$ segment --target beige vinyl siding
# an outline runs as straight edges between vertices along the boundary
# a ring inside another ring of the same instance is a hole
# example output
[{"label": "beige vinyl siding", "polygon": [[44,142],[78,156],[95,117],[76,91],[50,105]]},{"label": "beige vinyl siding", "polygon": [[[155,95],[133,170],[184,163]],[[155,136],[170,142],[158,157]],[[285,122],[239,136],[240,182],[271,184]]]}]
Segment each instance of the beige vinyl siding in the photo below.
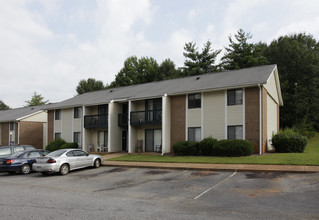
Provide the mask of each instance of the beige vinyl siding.
[{"label": "beige vinyl siding", "polygon": [[271,97],[274,99],[276,103],[279,103],[277,88],[276,86],[275,75],[276,74],[272,73],[268,81],[264,86]]},{"label": "beige vinyl siding", "polygon": [[227,106],[227,124],[228,126],[235,125],[243,125],[243,105],[234,105],[232,106]]},{"label": "beige vinyl siding", "polygon": [[109,143],[108,149],[109,147],[109,152],[118,152],[122,150],[122,130],[118,125],[118,114],[121,113],[122,104],[120,103],[110,103],[109,106],[109,134],[108,132],[109,138],[108,137]]},{"label": "beige vinyl siding", "polygon": [[273,148],[271,144],[271,141],[272,135],[277,133],[278,131],[278,124],[277,126],[278,120],[278,115],[277,110],[278,112],[277,104],[267,93],[267,150],[272,150]]},{"label": "beige vinyl siding", "polygon": [[47,113],[45,112],[39,112],[39,113],[32,115],[21,120],[22,121],[38,122],[46,122],[47,120]]},{"label": "beige vinyl siding", "polygon": [[188,109],[188,127],[201,127],[201,108],[197,108],[195,109]]},{"label": "beige vinyl siding", "polygon": [[67,142],[72,142],[73,140],[72,124],[73,116],[73,108],[69,108],[71,109],[65,109],[61,110],[62,112],[62,133],[61,135],[63,139]]},{"label": "beige vinyl siding", "polygon": [[225,92],[223,91],[218,91],[216,92],[211,92],[203,93],[203,137],[205,138],[211,136],[214,138],[221,140],[220,139],[225,139]]}]

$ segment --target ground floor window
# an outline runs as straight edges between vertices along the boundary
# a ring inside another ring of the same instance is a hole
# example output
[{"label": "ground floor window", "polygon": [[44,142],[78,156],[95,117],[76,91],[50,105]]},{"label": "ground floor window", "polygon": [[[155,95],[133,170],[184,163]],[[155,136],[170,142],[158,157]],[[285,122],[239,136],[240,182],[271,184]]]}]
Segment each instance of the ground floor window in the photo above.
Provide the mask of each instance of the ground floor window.
[{"label": "ground floor window", "polygon": [[61,133],[58,132],[54,134],[54,137],[55,139],[60,138],[61,140]]},{"label": "ground floor window", "polygon": [[106,131],[99,131],[98,134],[98,151],[105,152],[107,152],[108,136],[108,132]]},{"label": "ground floor window", "polygon": [[201,140],[201,127],[189,127],[188,130],[188,141],[193,141],[200,142]]},{"label": "ground floor window", "polygon": [[228,140],[239,139],[243,139],[243,129],[242,125],[238,125],[240,126],[228,126],[227,133],[227,138]]},{"label": "ground floor window", "polygon": [[73,137],[73,142],[78,144],[79,147],[81,147],[81,133],[79,132],[74,132]]},{"label": "ground floor window", "polygon": [[145,151],[148,152],[161,152],[162,144],[162,130],[160,129],[149,129],[145,130]]}]

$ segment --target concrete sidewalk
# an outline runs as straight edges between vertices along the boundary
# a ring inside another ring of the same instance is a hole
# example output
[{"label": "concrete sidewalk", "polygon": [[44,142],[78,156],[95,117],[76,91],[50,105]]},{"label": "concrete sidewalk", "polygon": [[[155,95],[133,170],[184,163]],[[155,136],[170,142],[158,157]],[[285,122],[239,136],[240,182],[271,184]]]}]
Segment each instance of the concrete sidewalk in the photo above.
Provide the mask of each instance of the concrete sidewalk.
[{"label": "concrete sidewalk", "polygon": [[106,166],[130,167],[141,168],[147,168],[170,169],[174,169],[197,170],[203,170],[226,171],[240,171],[263,172],[285,172],[304,173],[319,172],[319,166],[313,166],[291,165],[270,165],[248,164],[210,164],[202,163],[204,164],[198,163],[170,163],[148,162],[135,162],[113,161],[107,161],[107,159],[122,156],[127,154],[124,153],[116,153],[103,156],[104,160],[103,165]]}]

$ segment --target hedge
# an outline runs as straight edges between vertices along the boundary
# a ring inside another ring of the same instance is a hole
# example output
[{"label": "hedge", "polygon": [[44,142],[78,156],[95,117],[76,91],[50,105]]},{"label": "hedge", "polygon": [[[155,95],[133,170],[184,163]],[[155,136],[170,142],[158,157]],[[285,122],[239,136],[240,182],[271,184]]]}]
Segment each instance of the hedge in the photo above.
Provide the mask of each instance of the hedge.
[{"label": "hedge", "polygon": [[303,153],[307,144],[307,139],[303,136],[293,131],[292,129],[287,128],[285,129],[280,131],[272,137],[272,144],[274,147],[276,152],[281,153],[291,153],[293,152],[298,153]]},{"label": "hedge", "polygon": [[177,141],[173,146],[173,150],[175,154],[175,155],[180,156],[195,156],[199,154],[199,143],[197,142],[181,141]]},{"label": "hedge", "polygon": [[68,143],[64,140],[60,138],[57,138],[55,139],[46,146],[46,150],[52,151],[51,152],[59,149],[72,148],[78,148],[78,144],[76,143]]},{"label": "hedge", "polygon": [[214,151],[215,156],[221,156],[236,157],[252,155],[253,151],[253,146],[249,141],[245,140],[220,140],[215,144]]},{"label": "hedge", "polygon": [[209,137],[204,139],[199,143],[199,146],[200,154],[204,156],[213,156],[214,154],[214,146],[217,142],[217,139],[211,138],[213,137]]}]

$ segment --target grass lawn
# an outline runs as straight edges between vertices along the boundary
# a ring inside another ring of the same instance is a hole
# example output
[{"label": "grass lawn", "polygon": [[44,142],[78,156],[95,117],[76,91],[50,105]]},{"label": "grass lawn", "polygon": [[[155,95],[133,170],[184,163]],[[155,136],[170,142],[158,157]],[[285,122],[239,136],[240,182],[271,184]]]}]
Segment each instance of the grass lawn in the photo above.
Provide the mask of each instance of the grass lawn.
[{"label": "grass lawn", "polygon": [[213,157],[191,156],[184,157],[174,156],[148,155],[129,155],[113,158],[108,160],[117,161],[125,161],[148,162],[160,162],[183,163],[205,163],[228,164],[270,164],[293,165],[319,165],[319,133],[316,133],[315,137],[314,137],[309,140],[304,153],[273,153],[261,155],[256,155],[244,157]]}]

